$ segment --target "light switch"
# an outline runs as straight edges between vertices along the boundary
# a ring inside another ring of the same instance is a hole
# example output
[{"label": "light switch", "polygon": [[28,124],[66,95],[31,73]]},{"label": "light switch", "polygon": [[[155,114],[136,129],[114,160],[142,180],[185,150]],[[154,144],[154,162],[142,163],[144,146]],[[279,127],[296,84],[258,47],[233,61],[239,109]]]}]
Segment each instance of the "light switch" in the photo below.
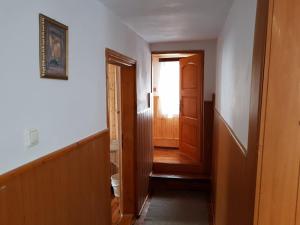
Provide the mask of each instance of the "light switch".
[{"label": "light switch", "polygon": [[25,143],[26,147],[32,147],[38,144],[39,142],[39,133],[37,129],[29,129],[25,131]]}]

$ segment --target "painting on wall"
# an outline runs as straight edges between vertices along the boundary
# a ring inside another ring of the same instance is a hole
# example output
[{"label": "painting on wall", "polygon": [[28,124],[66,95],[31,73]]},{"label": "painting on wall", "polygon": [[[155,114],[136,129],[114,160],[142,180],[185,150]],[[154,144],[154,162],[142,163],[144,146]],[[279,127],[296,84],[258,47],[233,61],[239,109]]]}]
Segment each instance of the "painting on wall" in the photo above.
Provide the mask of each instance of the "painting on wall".
[{"label": "painting on wall", "polygon": [[68,80],[68,28],[67,26],[56,21],[44,15],[40,14],[39,16],[40,30],[40,70],[41,78],[48,78],[57,79]]}]

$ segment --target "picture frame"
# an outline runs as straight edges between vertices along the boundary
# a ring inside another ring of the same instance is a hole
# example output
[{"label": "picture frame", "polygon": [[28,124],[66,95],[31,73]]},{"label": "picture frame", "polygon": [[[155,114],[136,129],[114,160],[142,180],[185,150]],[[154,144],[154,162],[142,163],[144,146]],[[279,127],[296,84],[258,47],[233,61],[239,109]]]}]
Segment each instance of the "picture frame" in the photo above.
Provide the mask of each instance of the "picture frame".
[{"label": "picture frame", "polygon": [[39,30],[40,28],[39,34],[40,44],[39,48],[40,54],[40,78],[46,78],[55,79],[68,80],[68,26],[61,23],[42,14],[39,14]]}]

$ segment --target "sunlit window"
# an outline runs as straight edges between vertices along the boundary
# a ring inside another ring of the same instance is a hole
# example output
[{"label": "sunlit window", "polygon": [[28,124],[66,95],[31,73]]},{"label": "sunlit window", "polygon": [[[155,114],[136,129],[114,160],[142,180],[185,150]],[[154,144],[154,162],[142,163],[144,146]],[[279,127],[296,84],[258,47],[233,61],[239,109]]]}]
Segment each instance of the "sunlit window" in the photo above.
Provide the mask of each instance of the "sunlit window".
[{"label": "sunlit window", "polygon": [[158,85],[159,105],[160,113],[163,117],[167,117],[170,118],[175,117],[179,115],[179,62],[177,61],[173,61],[169,62],[160,62],[160,72],[158,81]]}]

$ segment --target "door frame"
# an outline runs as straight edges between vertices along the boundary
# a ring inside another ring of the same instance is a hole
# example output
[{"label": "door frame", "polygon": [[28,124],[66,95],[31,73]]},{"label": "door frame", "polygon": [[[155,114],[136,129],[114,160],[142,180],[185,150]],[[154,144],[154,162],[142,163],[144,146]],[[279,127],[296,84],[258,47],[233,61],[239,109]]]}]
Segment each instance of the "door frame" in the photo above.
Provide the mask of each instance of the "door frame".
[{"label": "door frame", "polygon": [[[134,118],[134,122],[131,126],[131,130],[133,130],[132,137],[133,135],[133,149],[125,154],[122,154],[122,148],[119,152],[119,169],[121,176],[121,181],[120,179],[121,187],[120,210],[122,216],[129,215],[136,215],[136,184],[136,176],[135,172],[136,164],[136,139],[137,135],[136,131],[137,127],[137,108],[136,77],[136,60],[130,58],[109,48],[105,48],[106,70],[106,91],[107,125],[109,130],[109,120],[108,95],[109,91],[108,86],[108,65],[111,64],[116,65],[121,67],[120,74],[121,79],[122,77],[122,67],[131,68],[130,73],[126,73],[126,75],[133,76],[133,85],[135,89],[134,94],[134,104],[135,106],[132,111]],[[127,130],[126,123],[123,124],[123,119],[121,119],[121,124],[122,130]],[[126,101],[126,99],[121,99],[121,106],[122,102]],[[134,165],[129,165],[130,162],[134,162]],[[120,85],[122,90],[122,80]],[[121,139],[123,139],[123,133]],[[120,92],[121,96],[123,94]]]},{"label": "door frame", "polygon": [[[202,139],[201,143],[202,151],[205,151],[204,138],[205,127],[204,114],[204,105],[205,101],[204,96],[204,91],[205,73],[205,50],[173,50],[169,51],[152,51],[151,54],[151,69],[153,65],[152,58],[152,56],[155,54],[194,54],[203,55],[203,76],[200,78],[202,83],[202,101],[201,105],[202,113],[202,124],[201,129],[202,127],[202,132],[201,139]],[[152,77],[151,82],[151,91],[153,88],[153,77]],[[204,158],[205,156],[204,160],[208,159],[210,157],[205,155]],[[167,57],[166,61],[170,61],[169,57],[168,59]],[[152,72],[153,72],[152,70],[151,75],[152,76],[153,76]]]}]

